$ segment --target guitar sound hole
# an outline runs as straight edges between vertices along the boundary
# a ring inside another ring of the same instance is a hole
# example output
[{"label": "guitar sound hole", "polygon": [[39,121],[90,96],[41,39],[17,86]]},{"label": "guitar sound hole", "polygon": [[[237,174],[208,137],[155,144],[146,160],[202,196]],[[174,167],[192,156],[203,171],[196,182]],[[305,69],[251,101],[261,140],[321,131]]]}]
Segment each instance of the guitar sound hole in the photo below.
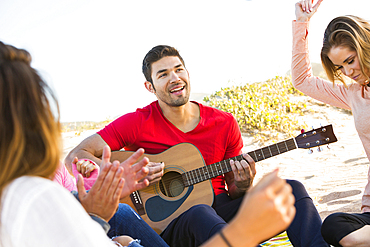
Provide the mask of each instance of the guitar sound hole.
[{"label": "guitar sound hole", "polygon": [[165,195],[169,197],[175,197],[181,194],[184,190],[185,185],[184,187],[183,181],[181,176],[182,175],[177,172],[172,171],[165,173],[159,183],[159,185],[161,192]]}]

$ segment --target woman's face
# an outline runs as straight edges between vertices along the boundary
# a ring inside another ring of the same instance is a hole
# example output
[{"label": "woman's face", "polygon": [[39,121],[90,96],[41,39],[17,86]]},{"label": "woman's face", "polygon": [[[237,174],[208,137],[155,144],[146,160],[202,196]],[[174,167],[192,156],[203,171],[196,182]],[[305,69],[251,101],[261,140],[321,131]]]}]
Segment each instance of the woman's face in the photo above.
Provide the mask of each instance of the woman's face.
[{"label": "woman's face", "polygon": [[362,74],[360,64],[356,51],[350,50],[349,48],[341,46],[331,48],[328,54],[329,59],[333,62],[337,70],[341,70],[342,73],[353,80],[362,85],[367,84],[370,76],[366,68],[365,69],[366,74]]}]

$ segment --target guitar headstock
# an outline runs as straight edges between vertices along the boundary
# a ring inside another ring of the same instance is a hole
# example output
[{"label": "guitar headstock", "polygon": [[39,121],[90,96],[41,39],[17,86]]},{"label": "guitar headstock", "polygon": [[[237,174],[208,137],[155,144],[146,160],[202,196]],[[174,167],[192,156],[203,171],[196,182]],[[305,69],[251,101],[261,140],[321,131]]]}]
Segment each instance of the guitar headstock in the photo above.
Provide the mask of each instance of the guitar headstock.
[{"label": "guitar headstock", "polygon": [[310,148],[328,144],[332,143],[337,141],[336,135],[335,137],[333,130],[332,125],[328,125],[319,128],[313,129],[309,131],[302,133],[295,138],[298,148],[310,149]]}]

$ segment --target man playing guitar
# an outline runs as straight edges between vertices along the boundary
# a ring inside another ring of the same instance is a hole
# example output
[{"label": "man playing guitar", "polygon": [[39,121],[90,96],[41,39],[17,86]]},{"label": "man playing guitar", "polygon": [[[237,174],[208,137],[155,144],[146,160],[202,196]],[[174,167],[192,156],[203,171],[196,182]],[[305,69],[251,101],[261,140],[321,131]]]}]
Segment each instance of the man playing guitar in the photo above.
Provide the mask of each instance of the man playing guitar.
[{"label": "man playing guitar", "polygon": [[[69,153],[65,160],[66,167],[71,171],[71,165],[74,157],[89,159],[99,165],[103,147],[108,144],[112,150],[119,150],[123,148],[127,151],[135,151],[139,148],[143,148],[147,154],[158,154],[178,144],[186,142],[194,145],[200,151],[206,166],[241,154],[243,145],[240,130],[234,117],[230,114],[189,100],[190,92],[190,78],[183,59],[175,48],[161,45],[153,48],[148,52],[143,61],[142,69],[146,79],[145,86],[148,91],[156,95],[157,100],[149,105],[134,112],[126,114],[115,120],[97,133],[87,138]],[[248,155],[244,153],[242,161],[230,161],[232,171],[211,179],[215,196],[213,206],[203,205],[194,205],[173,220],[160,235],[171,246],[198,246],[222,229],[236,214],[242,201],[243,196],[252,185],[256,172],[254,160]],[[293,190],[296,202],[296,216],[287,231],[290,240],[294,246],[328,246],[322,238],[320,233],[321,219],[311,199],[300,181],[288,180]],[[158,182],[164,174],[165,163],[152,161],[149,165],[149,173],[148,178],[151,184]],[[80,173],[88,172],[91,166],[87,164],[79,164]]]}]

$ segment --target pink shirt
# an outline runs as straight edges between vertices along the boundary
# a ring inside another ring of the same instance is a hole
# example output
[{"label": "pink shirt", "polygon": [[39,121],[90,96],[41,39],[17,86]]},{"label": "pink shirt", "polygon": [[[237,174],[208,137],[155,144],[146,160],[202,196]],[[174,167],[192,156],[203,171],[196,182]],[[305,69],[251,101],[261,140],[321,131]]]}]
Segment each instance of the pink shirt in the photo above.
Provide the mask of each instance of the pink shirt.
[{"label": "pink shirt", "polygon": [[75,182],[74,182],[72,177],[62,162],[59,162],[59,166],[57,170],[56,171],[53,181],[56,182],[64,187],[70,191],[77,191],[77,188]]},{"label": "pink shirt", "polygon": [[[59,162],[59,166],[56,171],[53,181],[56,182],[64,187],[70,191],[77,191],[76,183],[76,179],[78,176],[79,172],[77,171],[76,164],[72,164],[72,169],[73,175],[72,177],[62,162]],[[90,190],[97,178],[100,171],[100,168],[94,162],[96,169],[91,172],[89,178],[85,177],[83,178],[84,182],[84,187],[86,190]]]},{"label": "pink shirt", "polygon": [[[309,24],[304,22],[299,22],[293,21],[293,43],[292,66],[292,80],[294,87],[309,96],[325,103],[338,107],[351,110],[354,118],[355,127],[361,140],[368,158],[370,161],[370,88],[355,83],[351,84],[346,87],[342,84],[335,84],[334,86],[332,82],[313,76],[312,73],[309,57],[307,36]],[[362,212],[370,212],[370,169],[368,175],[368,184],[366,185],[362,200]]]}]

